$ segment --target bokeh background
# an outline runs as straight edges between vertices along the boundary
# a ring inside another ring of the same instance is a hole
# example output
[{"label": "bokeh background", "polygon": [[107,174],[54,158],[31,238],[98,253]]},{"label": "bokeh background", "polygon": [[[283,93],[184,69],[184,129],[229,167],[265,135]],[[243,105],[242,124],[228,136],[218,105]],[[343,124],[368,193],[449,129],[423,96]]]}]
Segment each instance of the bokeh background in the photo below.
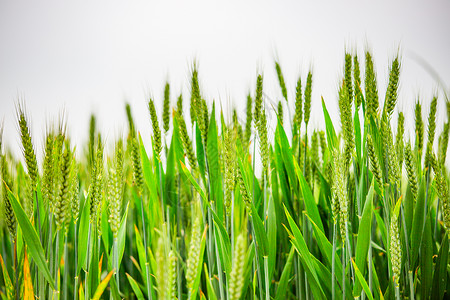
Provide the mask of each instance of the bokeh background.
[{"label": "bokeh background", "polygon": [[20,141],[16,121],[16,107],[18,102],[24,102],[31,122],[33,140],[40,158],[46,126],[64,115],[72,139],[78,146],[86,141],[90,114],[96,113],[99,128],[108,143],[112,143],[117,136],[127,131],[125,100],[131,104],[137,125],[145,142],[150,143],[151,129],[147,103],[150,96],[156,100],[157,108],[161,113],[164,83],[170,81],[173,106],[180,92],[184,97],[184,107],[188,110],[190,74],[194,60],[198,63],[202,94],[209,104],[213,100],[223,109],[225,117],[229,118],[232,108],[236,107],[240,118],[245,119],[245,99],[250,90],[253,94],[257,73],[263,73],[267,107],[282,98],[274,67],[275,59],[280,62],[286,81],[292,111],[296,81],[300,75],[305,83],[308,70],[313,69],[312,117],[309,126],[323,128],[323,118],[320,100],[323,95],[336,127],[339,127],[337,90],[342,74],[345,50],[358,54],[363,71],[364,50],[369,49],[374,55],[381,100],[383,100],[389,65],[395,55],[400,54],[402,63],[398,109],[405,113],[407,127],[413,124],[413,104],[418,99],[423,102],[425,117],[433,94],[439,94],[438,118],[446,118],[444,90],[449,91],[450,81],[450,1],[337,1],[326,3],[319,1],[75,1],[2,1],[0,6],[0,121],[4,122],[4,141],[15,151],[20,151]]}]

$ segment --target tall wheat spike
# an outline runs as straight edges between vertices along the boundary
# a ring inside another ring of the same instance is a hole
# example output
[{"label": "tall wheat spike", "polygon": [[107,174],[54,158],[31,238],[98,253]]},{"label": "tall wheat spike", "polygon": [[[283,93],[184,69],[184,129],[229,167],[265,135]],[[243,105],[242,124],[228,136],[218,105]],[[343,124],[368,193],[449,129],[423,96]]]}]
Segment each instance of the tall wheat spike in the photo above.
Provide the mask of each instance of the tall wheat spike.
[{"label": "tall wheat spike", "polygon": [[191,236],[188,257],[186,264],[186,279],[188,288],[191,289],[193,286],[198,262],[200,258],[200,252],[201,230],[201,223],[200,216],[195,216],[191,231]]},{"label": "tall wheat spike", "polygon": [[31,220],[34,209],[34,192],[36,189],[37,182],[39,178],[39,174],[36,157],[31,138],[28,122],[25,113],[24,108],[19,104],[17,113],[18,117],[18,120],[21,137],[23,153],[25,157],[25,160],[30,180],[30,187],[28,187],[30,192],[27,196],[25,208],[28,216]]},{"label": "tall wheat spike", "polygon": [[400,65],[398,57],[396,57],[393,61],[390,69],[389,76],[389,81],[385,99],[385,106],[384,113],[389,117],[391,116],[397,102],[399,78],[400,72]]},{"label": "tall wheat spike", "polygon": [[161,131],[160,131],[158,119],[155,107],[154,102],[151,98],[149,101],[149,109],[152,123],[153,131],[153,140],[154,150],[158,158],[159,159],[162,148],[161,139]]},{"label": "tall wheat spike", "polygon": [[447,121],[444,125],[444,128],[440,136],[439,149],[438,156],[439,162],[441,165],[445,165],[446,160],[446,156],[448,147],[450,127],[450,123],[448,122]]},{"label": "tall wheat spike", "polygon": [[108,180],[108,195],[109,217],[109,221],[113,235],[115,239],[117,239],[120,222],[120,213],[122,201],[123,189],[123,144],[121,138],[116,144],[115,155],[113,165],[110,169]]},{"label": "tall wheat spike", "polygon": [[404,144],[403,137],[405,129],[404,128],[404,116],[402,112],[401,111],[398,115],[397,131],[396,138],[396,143],[395,143],[398,161],[399,161],[399,166],[401,167],[403,163],[404,153]]},{"label": "tall wheat spike", "polygon": [[8,169],[8,164],[7,160],[6,155],[3,151],[2,147],[3,135],[3,123],[0,129],[0,169],[1,179],[3,183],[1,185],[2,197],[4,204],[4,219],[6,220],[6,224],[11,237],[15,238],[16,230],[16,218],[10,202],[8,192],[12,187],[12,178]]},{"label": "tall wheat spike", "polygon": [[193,150],[192,142],[191,141],[188,134],[185,121],[182,112],[178,111],[176,112],[176,116],[178,123],[180,132],[180,136],[182,141],[183,147],[186,153],[190,165],[193,170],[196,170],[198,166],[195,154]]},{"label": "tall wheat spike", "polygon": [[348,93],[347,88],[344,82],[340,90],[339,95],[339,106],[341,122],[344,137],[345,147],[344,153],[345,157],[345,163],[346,169],[349,167],[352,154],[355,146],[354,145],[353,120],[352,122],[352,101]]},{"label": "tall wheat spike", "polygon": [[170,86],[168,82],[167,82],[165,86],[164,93],[163,112],[163,127],[166,133],[169,130],[170,126]]},{"label": "tall wheat spike", "polygon": [[257,128],[259,120],[261,114],[263,98],[263,79],[262,75],[258,75],[256,85],[255,102],[254,121]]},{"label": "tall wheat spike", "polygon": [[365,89],[366,111],[366,115],[370,116],[375,119],[377,118],[378,109],[379,105],[378,98],[377,82],[376,75],[373,62],[372,55],[367,50],[366,54],[365,67]]},{"label": "tall wheat spike", "polygon": [[251,134],[252,114],[252,98],[250,94],[250,92],[247,97],[246,115],[245,134],[245,140],[247,144],[250,142]]},{"label": "tall wheat spike", "polygon": [[352,74],[352,58],[351,54],[347,53],[345,55],[344,74],[344,84],[347,91],[347,95],[351,104],[353,101],[353,93]]},{"label": "tall wheat spike", "polygon": [[390,224],[389,236],[390,240],[389,248],[391,260],[392,269],[394,284],[398,287],[400,279],[401,269],[402,251],[400,241],[400,237],[398,219],[398,213],[394,212],[391,217]]},{"label": "tall wheat spike", "polygon": [[415,137],[416,135],[415,143],[415,147],[417,148],[420,155],[422,154],[424,139],[424,125],[422,117],[422,110],[421,105],[419,101],[417,101],[415,107]]},{"label": "tall wheat spike", "polygon": [[235,247],[233,252],[232,267],[230,275],[229,290],[229,300],[239,300],[241,296],[244,283],[244,276],[245,258],[247,245],[247,241],[245,236],[242,232],[236,239]]},{"label": "tall wheat spike", "polygon": [[61,160],[60,171],[60,180],[59,178],[60,185],[58,198],[57,202],[55,206],[55,219],[58,230],[61,230],[70,219],[70,213],[69,215],[71,204],[71,186],[72,164],[72,154],[70,146],[67,142],[64,146],[64,150],[63,155]]},{"label": "tall wheat spike", "polygon": [[363,98],[362,93],[361,81],[360,72],[360,67],[359,63],[358,56],[355,54],[353,58],[353,72],[354,82],[355,98],[355,102],[356,110],[357,108],[358,110],[362,103]]},{"label": "tall wheat spike", "polygon": [[305,90],[304,93],[304,119],[306,126],[306,128],[309,122],[311,110],[311,104],[312,84],[312,71],[309,71],[308,73]]},{"label": "tall wheat spike", "polygon": [[413,152],[412,152],[410,143],[409,142],[405,148],[405,165],[409,182],[414,201],[417,199],[417,195],[418,189],[417,179],[414,166],[415,164],[415,160],[413,156]]},{"label": "tall wheat spike", "polygon": [[278,62],[276,60],[275,62],[275,68],[276,70],[279,83],[282,93],[283,96],[286,101],[288,101],[287,95],[287,91],[285,82],[283,74],[281,70],[281,68]]},{"label": "tall wheat spike", "polygon": [[299,131],[301,127],[302,117],[302,89],[301,78],[299,77],[297,81],[296,89],[295,104],[295,108],[294,123]]},{"label": "tall wheat spike", "polygon": [[425,161],[425,165],[429,167],[430,159],[429,153],[431,153],[434,142],[436,127],[436,123],[437,101],[437,97],[433,97],[433,99],[430,105],[430,110],[428,120],[428,126],[427,130],[428,134],[427,145]]}]

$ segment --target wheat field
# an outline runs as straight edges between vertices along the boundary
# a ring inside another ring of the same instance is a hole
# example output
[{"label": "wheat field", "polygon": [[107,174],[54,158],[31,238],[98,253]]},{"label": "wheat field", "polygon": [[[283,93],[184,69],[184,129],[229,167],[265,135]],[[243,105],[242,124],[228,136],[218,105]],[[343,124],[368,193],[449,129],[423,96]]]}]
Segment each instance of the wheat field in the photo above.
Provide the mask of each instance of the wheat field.
[{"label": "wheat field", "polygon": [[[347,52],[338,93],[340,124],[333,124],[323,99],[312,99],[313,73],[297,80],[295,91],[288,92],[280,63],[274,62],[282,97],[277,107],[269,105],[265,95],[263,73],[257,77],[256,90],[249,93],[244,123],[235,110],[228,122],[216,104],[203,98],[196,67],[191,68],[190,95],[172,95],[169,83],[164,86],[164,99],[147,99],[153,135],[151,144],[144,144],[133,118],[132,107],[124,105],[129,124],[124,126],[125,138],[119,138],[109,152],[104,138],[97,128],[95,115],[91,117],[87,145],[74,145],[64,122],[49,123],[41,136],[30,136],[30,116],[23,102],[17,104],[17,120],[23,153],[12,153],[1,139],[0,295],[2,299],[299,299],[441,299],[448,297],[450,204],[446,158],[449,136],[450,104],[444,96],[415,102],[415,116],[406,116],[396,108],[401,70],[401,57],[394,57],[390,65],[387,90],[379,92],[372,54],[367,50],[363,59]],[[309,127],[312,106],[322,107],[325,131]],[[437,101],[446,101],[447,119],[441,132],[436,131]],[[414,118],[414,139],[405,139],[405,118]],[[42,138],[46,141],[42,151],[43,162],[38,165],[35,141]],[[156,101],[162,101],[162,112],[156,110]],[[291,102],[295,111],[285,111]],[[430,112],[423,116],[422,106]],[[364,75],[359,69],[364,64]]]}]

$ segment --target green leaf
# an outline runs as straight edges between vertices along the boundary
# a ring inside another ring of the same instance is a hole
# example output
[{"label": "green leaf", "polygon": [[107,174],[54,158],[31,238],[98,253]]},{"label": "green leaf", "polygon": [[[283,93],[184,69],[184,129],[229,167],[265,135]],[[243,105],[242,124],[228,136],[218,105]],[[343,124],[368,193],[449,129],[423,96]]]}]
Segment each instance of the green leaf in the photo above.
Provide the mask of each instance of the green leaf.
[{"label": "green leaf", "polygon": [[231,269],[231,261],[232,261],[230,252],[231,246],[227,231],[224,226],[220,221],[218,217],[214,218],[215,229],[216,227],[215,233],[216,247],[218,251],[221,264],[226,273],[230,275]]},{"label": "green leaf", "polygon": [[[329,284],[329,281],[332,275],[329,269],[320,261],[315,257],[311,254],[311,260],[313,261],[315,268],[317,274],[319,279],[320,284],[326,296],[326,300],[331,298],[332,290],[332,285]],[[339,285],[336,293],[341,296],[342,292]],[[346,290],[346,294],[350,294],[347,292]]]},{"label": "green leaf", "polygon": [[100,218],[101,218],[101,226],[102,234],[101,236],[103,240],[106,249],[109,249],[110,245],[110,240],[109,233],[110,231],[108,219],[109,219],[108,213],[108,209],[106,201],[102,201],[101,204],[102,206]]},{"label": "green leaf", "polygon": [[273,198],[269,197],[268,209],[267,228],[267,235],[268,241],[272,241],[268,245],[269,249],[268,250],[268,260],[269,274],[269,278],[272,278],[275,267],[276,259],[277,245],[278,247],[277,238],[277,223],[275,207]]},{"label": "green leaf", "polygon": [[[367,195],[360,224],[358,232],[356,250],[356,265],[359,269],[363,277],[364,276],[369,246],[371,238],[372,226],[372,207],[374,191],[374,186],[373,180]],[[353,288],[353,296],[358,297],[361,293],[361,289],[362,287],[360,281],[357,281]]]},{"label": "green leaf", "polygon": [[251,221],[255,232],[255,236],[258,247],[257,250],[258,250],[258,254],[262,256],[267,256],[268,254],[268,240],[267,235],[265,231],[264,225],[256,210],[255,206],[252,203],[252,210]]},{"label": "green leaf", "polygon": [[289,277],[290,279],[292,266],[295,251],[295,247],[291,245],[291,249],[290,251],[286,262],[283,269],[277,289],[276,293],[275,300],[283,300],[287,298],[286,295],[289,282]]},{"label": "green leaf", "polygon": [[361,285],[365,293],[370,300],[372,300],[374,299],[371,293],[368,285],[363,275],[359,269],[357,265],[352,258],[351,260],[354,267],[354,268],[358,281]]},{"label": "green leaf", "polygon": [[328,143],[328,147],[332,149],[336,148],[338,139],[337,138],[335,130],[328,112],[323,98],[322,96],[322,105],[324,116],[326,127],[327,139]]},{"label": "green leaf", "polygon": [[197,191],[206,203],[208,203],[208,200],[204,191],[193,177],[191,173],[184,164],[183,162],[180,162],[182,169],[182,170],[185,175],[189,180],[193,186]]},{"label": "green leaf", "polygon": [[88,245],[88,240],[87,238],[89,230],[90,204],[89,200],[90,196],[89,193],[87,198],[84,202],[84,204],[82,208],[78,231],[78,256],[77,269],[76,273],[78,276],[82,268],[87,270],[86,261],[86,257]]},{"label": "green leaf", "polygon": [[213,105],[210,122],[208,129],[207,148],[207,158],[208,164],[209,176],[211,183],[211,200],[216,202],[216,207],[218,215],[221,219],[223,221],[224,210],[223,206],[222,189],[222,179],[219,162],[218,137],[215,116],[215,107],[213,103]]},{"label": "green leaf", "polygon": [[101,273],[99,271],[99,254],[98,247],[101,245],[98,245],[98,239],[96,234],[97,232],[97,228],[94,224],[91,227],[91,235],[90,242],[92,247],[89,253],[90,257],[89,258],[88,274],[87,274],[89,285],[89,290],[85,297],[90,298],[92,293],[98,286],[100,282],[100,277]]},{"label": "green leaf", "polygon": [[310,255],[311,255],[301,232],[285,207],[285,212],[291,229],[293,234],[291,237],[291,241],[295,247],[300,256],[301,261],[304,267],[308,277],[311,290],[315,299],[326,299],[325,295],[320,284],[315,270],[315,266],[313,261],[311,260]]},{"label": "green leaf", "polygon": [[418,254],[422,240],[425,221],[425,179],[423,179],[420,184],[415,206],[412,226],[411,237],[411,262],[412,266],[414,266],[418,256]]},{"label": "green leaf", "polygon": [[358,162],[361,162],[361,131],[359,115],[359,110],[355,110],[354,114],[354,118],[353,122],[355,134],[355,145],[357,157]]},{"label": "green leaf", "polygon": [[180,160],[184,162],[184,152],[181,139],[179,129],[178,120],[175,116],[173,119],[173,126],[172,141],[172,145],[174,149],[175,159],[176,162],[180,161]]},{"label": "green leaf", "polygon": [[200,284],[201,272],[203,261],[204,253],[206,242],[206,233],[207,229],[206,227],[203,233],[200,248],[200,253],[197,267],[196,276],[192,287],[190,291],[190,299],[195,299],[198,292],[198,289]]},{"label": "green leaf", "polygon": [[204,145],[203,147],[201,132],[199,128],[197,122],[196,124],[195,130],[196,136],[196,145],[197,159],[200,173],[203,179],[205,178],[205,173],[206,165],[205,158]]},{"label": "green leaf", "polygon": [[138,284],[127,272],[126,275],[130,284],[131,287],[135,295],[138,300],[143,300],[145,299],[140,288]]},{"label": "green leaf", "polygon": [[126,235],[126,227],[128,211],[129,206],[129,202],[128,202],[124,213],[121,220],[118,234],[117,243],[119,252],[118,259],[119,270],[116,271],[119,272],[121,264],[121,263],[125,249]]},{"label": "green leaf", "polygon": [[5,184],[8,191],[8,198],[10,202],[16,217],[18,223],[23,232],[23,237],[25,241],[28,246],[29,252],[39,270],[43,275],[50,285],[52,289],[55,289],[54,282],[47,263],[42,246],[40,242],[37,234],[29,219],[14,195]]},{"label": "green leaf", "polygon": [[285,169],[288,176],[289,182],[294,191],[298,190],[297,185],[298,187],[296,176],[295,178],[294,160],[287,136],[282,125],[278,122],[275,134],[275,140],[279,143],[281,156],[283,160],[283,164]]},{"label": "green leaf", "polygon": [[109,272],[109,273],[100,283],[97,288],[92,299],[93,300],[99,300],[108,284],[114,272],[114,270],[113,270]]},{"label": "green leaf", "polygon": [[144,281],[145,286],[146,285],[147,279],[146,271],[145,266],[146,263],[145,258],[145,247],[144,247],[142,238],[138,229],[135,224],[134,227],[136,245],[136,248],[138,253],[139,263],[141,271],[141,275]]},{"label": "green leaf", "polygon": [[214,289],[212,285],[210,276],[209,275],[207,270],[207,266],[205,262],[204,266],[204,270],[206,279],[206,283],[208,295],[208,299],[215,300],[217,300],[216,293],[215,295]]},{"label": "green leaf", "polygon": [[[310,217],[306,213],[306,215],[313,226],[314,233],[315,239],[316,237],[317,244],[321,252],[329,266],[331,266],[332,262],[332,256],[333,246],[330,242],[326,237],[323,231],[320,230],[320,229]],[[335,278],[341,287],[342,285],[342,264],[339,255],[335,255]],[[346,287],[346,296],[350,298],[351,294],[350,284],[347,280],[345,281]],[[331,279],[331,273],[330,276]]]},{"label": "green leaf", "polygon": [[150,197],[155,198],[157,198],[157,190],[158,192],[157,182],[159,182],[159,178],[158,180],[156,179],[152,170],[152,166],[142,141],[140,134],[139,135],[139,140],[140,152],[142,168],[144,179],[145,182],[148,188],[150,195]]},{"label": "green leaf", "polygon": [[382,241],[384,245],[388,245],[387,242],[387,232],[385,224],[379,213],[379,210],[375,210],[375,208],[374,207],[374,211],[378,226],[378,228],[380,231],[382,239]]},{"label": "green leaf", "polygon": [[434,272],[431,299],[442,299],[447,288],[447,266],[449,250],[449,244],[448,235],[447,232],[442,240],[441,245]]},{"label": "green leaf", "polygon": [[426,218],[422,241],[421,245],[420,256],[420,262],[421,278],[420,276],[421,284],[421,295],[424,299],[428,299],[429,297],[430,290],[432,286],[433,258],[433,234],[431,226],[431,209]]},{"label": "green leaf", "polygon": [[294,161],[295,170],[299,180],[301,190],[305,203],[306,210],[308,215],[320,229],[323,233],[325,231],[324,230],[323,226],[317,206],[313,195],[310,188],[305,179],[297,163],[295,162]]},{"label": "green leaf", "polygon": [[8,272],[6,268],[2,257],[0,253],[0,262],[2,269],[3,277],[5,284],[7,299],[14,299],[14,288]]}]

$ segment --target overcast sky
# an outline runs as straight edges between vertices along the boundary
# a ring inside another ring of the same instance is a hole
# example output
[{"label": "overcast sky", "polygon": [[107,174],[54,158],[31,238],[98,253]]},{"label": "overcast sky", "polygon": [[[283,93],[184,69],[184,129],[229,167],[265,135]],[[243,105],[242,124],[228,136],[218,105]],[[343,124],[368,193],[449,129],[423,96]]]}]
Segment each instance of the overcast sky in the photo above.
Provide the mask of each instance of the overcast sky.
[{"label": "overcast sky", "polygon": [[[398,52],[402,58],[402,69],[398,109],[405,112],[406,119],[413,120],[413,103],[419,96],[427,109],[433,93],[440,93],[440,100],[444,99],[436,81],[418,62],[417,56],[423,59],[437,72],[445,85],[450,86],[450,1],[335,1],[326,5],[321,1],[226,1],[65,1],[0,1],[0,120],[4,120],[6,142],[13,150],[21,149],[14,108],[19,98],[24,100],[30,119],[37,152],[41,152],[46,124],[64,112],[72,138],[79,145],[86,140],[90,113],[96,113],[102,134],[111,143],[119,133],[126,132],[125,101],[130,102],[139,129],[147,143],[151,133],[147,102],[150,96],[154,98],[160,111],[165,80],[170,80],[173,106],[177,96],[183,91],[185,109],[189,104],[189,80],[191,67],[194,60],[198,61],[202,93],[210,104],[213,99],[228,113],[231,107],[237,107],[241,118],[245,118],[245,97],[250,89],[253,93],[257,72],[264,73],[265,92],[274,100],[282,99],[274,69],[274,60],[278,58],[285,76],[290,100],[292,100],[298,75],[305,81],[308,70],[313,69],[313,100],[311,126],[323,127],[323,121],[320,97],[324,97],[336,126],[339,122],[337,106],[337,87],[342,75],[344,50],[359,54],[363,66],[364,49],[370,49],[374,54],[381,100],[384,96],[389,64]],[[446,115],[442,108],[439,112],[442,118]],[[438,104],[444,108],[443,100]]]}]

